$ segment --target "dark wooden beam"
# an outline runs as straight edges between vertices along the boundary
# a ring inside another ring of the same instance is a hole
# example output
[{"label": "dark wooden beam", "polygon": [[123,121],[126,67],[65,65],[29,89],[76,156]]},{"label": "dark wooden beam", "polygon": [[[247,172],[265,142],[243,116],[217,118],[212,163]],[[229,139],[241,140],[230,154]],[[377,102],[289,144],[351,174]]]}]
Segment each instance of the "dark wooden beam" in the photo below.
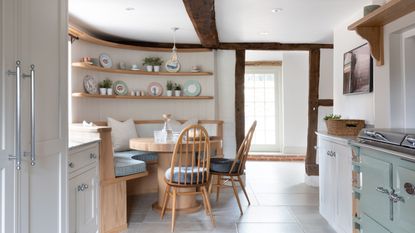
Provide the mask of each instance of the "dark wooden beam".
[{"label": "dark wooden beam", "polygon": [[262,60],[260,61],[247,61],[245,62],[245,66],[280,66],[282,65],[282,61],[276,61],[266,60]]},{"label": "dark wooden beam", "polygon": [[245,122],[244,99],[244,88],[245,66],[245,50],[236,50],[235,78],[235,129],[237,148],[238,149],[244,139],[245,135]]},{"label": "dark wooden beam", "polygon": [[298,44],[270,43],[220,43],[218,48],[220,49],[229,50],[236,50],[240,49],[247,50],[287,50],[285,51],[294,50],[306,50],[315,49],[326,48],[331,49],[333,48],[333,44]]},{"label": "dark wooden beam", "polygon": [[307,149],[306,158],[305,162],[306,174],[310,176],[314,175],[315,176],[319,174],[319,168],[316,162],[316,152],[315,147],[317,143],[317,135],[314,133],[317,131],[318,121],[319,94],[319,88],[320,66],[320,49],[311,49],[309,53],[309,90],[308,113],[308,126]]},{"label": "dark wooden beam", "polygon": [[318,101],[318,105],[321,106],[326,106],[330,107],[328,106],[333,106],[333,99],[319,99]]},{"label": "dark wooden beam", "polygon": [[192,22],[201,43],[204,47],[211,48],[217,48],[219,44],[219,40],[216,25],[215,13],[214,0],[205,0],[201,1],[189,0],[183,0],[184,5],[189,16]]}]

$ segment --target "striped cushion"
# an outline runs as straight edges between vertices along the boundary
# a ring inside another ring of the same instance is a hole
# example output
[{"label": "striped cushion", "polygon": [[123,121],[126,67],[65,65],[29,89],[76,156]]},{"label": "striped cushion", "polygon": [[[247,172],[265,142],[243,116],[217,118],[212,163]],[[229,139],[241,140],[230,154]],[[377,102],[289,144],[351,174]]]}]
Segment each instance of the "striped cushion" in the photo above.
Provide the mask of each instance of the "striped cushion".
[{"label": "striped cushion", "polygon": [[133,174],[144,172],[146,171],[146,163],[143,161],[131,159],[119,158],[115,158],[115,173],[116,177],[132,175]]},{"label": "striped cushion", "polygon": [[127,151],[117,152],[114,153],[114,157],[119,158],[132,159],[137,160],[141,160],[146,162],[153,161],[157,161],[158,156],[157,153],[144,151],[130,150]]},{"label": "striped cushion", "polygon": [[[204,171],[204,179],[206,182],[207,178],[206,169],[194,167],[192,170],[192,167],[181,167],[180,170],[180,180],[179,177],[179,167],[174,167],[173,177],[171,180],[171,168],[167,169],[165,173],[165,176],[166,180],[171,181],[177,183],[181,183],[181,184],[185,183],[185,179],[187,184],[190,184],[191,180],[191,175],[193,172],[193,183],[197,183],[197,173],[199,169],[199,182],[200,182],[202,178],[202,174]],[[185,175],[186,171],[187,169],[187,175]]]}]

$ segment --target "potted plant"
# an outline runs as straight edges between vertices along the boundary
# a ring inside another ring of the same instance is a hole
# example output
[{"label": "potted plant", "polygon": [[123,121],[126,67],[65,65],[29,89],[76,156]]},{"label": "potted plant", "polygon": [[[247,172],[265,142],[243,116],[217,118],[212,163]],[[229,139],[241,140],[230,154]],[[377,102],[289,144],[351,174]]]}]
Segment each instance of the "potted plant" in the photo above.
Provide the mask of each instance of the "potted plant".
[{"label": "potted plant", "polygon": [[167,96],[172,96],[174,86],[173,82],[169,80],[168,82],[167,80],[166,89],[167,91],[166,92]]},{"label": "potted plant", "polygon": [[325,121],[327,128],[328,134],[340,136],[357,136],[360,130],[365,127],[365,121],[363,120],[349,119],[341,119],[341,115],[333,114],[328,114],[323,118]]},{"label": "potted plant", "polygon": [[174,87],[175,96],[180,96],[181,94],[181,85],[176,83],[175,82]]},{"label": "potted plant", "polygon": [[106,78],[108,79],[103,80],[103,85],[105,89],[106,87],[106,94],[109,95],[113,95],[113,91],[112,87],[113,83],[110,79]]},{"label": "potted plant", "polygon": [[100,95],[106,95],[107,91],[107,89],[104,83],[104,81],[100,81],[102,82],[99,82],[98,87],[99,85],[99,89]]},{"label": "potted plant", "polygon": [[159,57],[154,57],[153,60],[153,64],[154,72],[160,72],[160,67],[163,63],[163,60]]},{"label": "potted plant", "polygon": [[145,66],[147,71],[148,72],[152,72],[153,70],[154,58],[152,57],[148,57],[144,58],[143,66]]}]

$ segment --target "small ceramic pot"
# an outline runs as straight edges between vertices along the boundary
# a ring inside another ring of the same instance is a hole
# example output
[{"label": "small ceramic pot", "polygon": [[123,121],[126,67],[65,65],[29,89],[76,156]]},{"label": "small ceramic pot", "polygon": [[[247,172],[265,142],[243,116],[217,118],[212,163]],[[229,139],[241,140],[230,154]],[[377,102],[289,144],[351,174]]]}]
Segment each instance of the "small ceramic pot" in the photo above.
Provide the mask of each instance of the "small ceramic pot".
[{"label": "small ceramic pot", "polygon": [[113,95],[113,89],[111,88],[107,88],[106,92],[108,96],[109,95]]},{"label": "small ceramic pot", "polygon": [[167,96],[172,96],[173,95],[173,91],[171,90],[167,90],[166,93]]},{"label": "small ceramic pot", "polygon": [[146,68],[147,72],[152,72],[153,70],[153,66],[149,65],[147,65]]},{"label": "small ceramic pot", "polygon": [[181,94],[181,90],[175,90],[174,93],[175,91],[175,96],[180,96]]},{"label": "small ceramic pot", "polygon": [[99,88],[100,94],[101,95],[106,95],[107,91],[107,89],[105,88]]},{"label": "small ceramic pot", "polygon": [[160,66],[153,66],[154,72],[160,72]]}]

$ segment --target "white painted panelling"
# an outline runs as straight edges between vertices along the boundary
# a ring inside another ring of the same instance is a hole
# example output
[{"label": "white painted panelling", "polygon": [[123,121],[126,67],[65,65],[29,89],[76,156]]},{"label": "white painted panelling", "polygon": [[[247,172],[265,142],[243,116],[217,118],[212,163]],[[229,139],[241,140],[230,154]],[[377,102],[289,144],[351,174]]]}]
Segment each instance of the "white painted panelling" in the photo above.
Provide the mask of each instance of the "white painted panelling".
[{"label": "white painted panelling", "polygon": [[[129,118],[138,119],[162,119],[162,114],[167,113],[171,113],[177,119],[187,119],[191,118],[204,119],[215,119],[215,100],[128,100],[106,99],[86,99],[72,98],[72,114],[73,122],[106,120],[108,116],[121,120],[125,120]],[[125,81],[129,89],[146,90],[148,85],[152,82],[159,82],[165,88],[167,80],[179,83],[183,85],[187,80],[196,80],[200,82],[202,89],[201,95],[211,96],[215,96],[215,75],[211,76],[177,77],[136,75],[116,74],[92,71],[76,68],[72,68],[72,86],[73,92],[83,92],[83,79],[85,75],[91,75],[100,80],[108,78],[114,81],[120,80]],[[77,62],[84,56],[97,57],[102,53],[107,53],[112,59],[114,68],[118,67],[120,60],[129,64],[137,64],[141,67],[144,58],[148,56],[159,56],[165,61],[170,57],[170,53],[135,51],[105,47],[81,41],[77,41],[72,44],[72,61]],[[214,51],[209,52],[193,53],[179,53],[179,59],[182,66],[181,71],[190,71],[192,66],[197,65],[201,67],[203,71],[214,71]]]},{"label": "white painted panelling", "polygon": [[281,61],[282,59],[283,52],[281,51],[275,51],[257,50],[248,50],[246,51],[246,55],[245,57],[246,61],[264,61],[262,60],[271,61]]}]

